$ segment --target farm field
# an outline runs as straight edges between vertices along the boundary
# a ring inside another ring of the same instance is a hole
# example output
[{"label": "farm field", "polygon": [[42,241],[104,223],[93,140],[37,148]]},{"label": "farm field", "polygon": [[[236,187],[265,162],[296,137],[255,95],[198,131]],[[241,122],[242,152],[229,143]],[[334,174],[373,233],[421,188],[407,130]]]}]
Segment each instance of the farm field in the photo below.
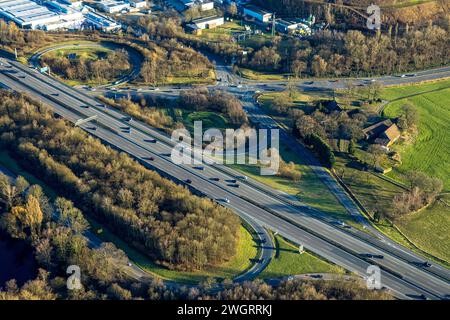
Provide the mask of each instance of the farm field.
[{"label": "farm field", "polygon": [[409,86],[398,88],[389,88],[385,90],[383,98],[394,102],[387,105],[384,111],[385,115],[389,117],[395,117],[398,113],[401,106],[408,103],[417,107],[420,116],[418,128],[419,134],[413,143],[394,145],[394,149],[400,152],[402,157],[402,165],[396,168],[389,174],[394,178],[401,180],[402,175],[411,170],[417,170],[422,171],[431,176],[437,177],[443,180],[445,190],[450,191],[450,171],[447,166],[450,160],[450,150],[448,147],[450,144],[450,80],[440,82],[415,86]]},{"label": "farm field", "polygon": [[[450,250],[447,249],[450,242],[450,207],[446,206],[440,202],[437,203],[423,210],[404,217],[397,221],[395,225],[410,240],[421,249],[430,254],[448,262],[450,261]],[[347,166],[347,161],[341,157],[337,157],[336,172],[364,206],[368,210],[373,213],[377,209],[383,209],[390,210],[393,197],[405,190],[368,172],[364,172]],[[404,236],[391,226],[389,222],[383,220],[375,224],[381,231],[395,241],[413,250],[417,251],[408,241]],[[445,201],[450,205],[450,197],[446,196]],[[343,178],[341,175],[345,166]]]}]

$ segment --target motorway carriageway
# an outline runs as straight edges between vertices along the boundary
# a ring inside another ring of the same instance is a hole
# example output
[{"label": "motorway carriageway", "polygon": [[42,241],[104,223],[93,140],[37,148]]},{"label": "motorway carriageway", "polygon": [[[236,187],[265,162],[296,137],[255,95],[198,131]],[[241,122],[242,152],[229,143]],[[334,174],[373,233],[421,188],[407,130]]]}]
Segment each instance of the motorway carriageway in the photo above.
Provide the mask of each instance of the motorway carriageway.
[{"label": "motorway carriageway", "polygon": [[[422,294],[431,299],[444,298],[450,293],[448,282],[438,278],[416,266],[409,264],[398,258],[357,239],[338,229],[311,217],[298,209],[242,183],[238,191],[219,182],[210,181],[210,178],[217,177],[222,181],[236,178],[205,165],[205,171],[198,171],[189,166],[174,165],[166,155],[171,152],[171,146],[163,142],[167,137],[135,121],[129,124],[121,119],[125,116],[115,111],[102,109],[97,102],[64,85],[14,62],[10,62],[16,67],[31,73],[22,78],[16,77],[22,74],[13,74],[14,80],[2,74],[0,80],[15,90],[29,92],[54,108],[57,113],[71,121],[77,121],[82,115],[87,116],[98,115],[97,122],[102,123],[95,131],[91,129],[94,125],[93,123],[82,125],[83,129],[139,159],[144,164],[150,167],[154,166],[181,181],[188,179],[192,180],[192,186],[211,198],[218,200],[228,198],[230,203],[221,203],[237,212],[242,217],[251,219],[297,243],[303,243],[305,247],[329,260],[361,275],[365,274],[366,269],[371,263],[361,258],[358,254],[368,253],[384,255],[384,259],[380,259],[375,263],[394,272],[382,271],[382,283],[399,294],[407,295],[412,298],[418,297]],[[131,133],[121,132],[120,127],[133,126]],[[58,93],[58,96],[43,96],[42,92]],[[154,138],[158,139],[157,143],[145,142]],[[27,83],[30,87],[18,84],[18,82]],[[155,157],[154,161],[148,160],[150,156]],[[71,109],[67,109],[63,105],[69,105]],[[63,103],[54,103],[59,100]],[[86,109],[87,104],[92,106]]]}]

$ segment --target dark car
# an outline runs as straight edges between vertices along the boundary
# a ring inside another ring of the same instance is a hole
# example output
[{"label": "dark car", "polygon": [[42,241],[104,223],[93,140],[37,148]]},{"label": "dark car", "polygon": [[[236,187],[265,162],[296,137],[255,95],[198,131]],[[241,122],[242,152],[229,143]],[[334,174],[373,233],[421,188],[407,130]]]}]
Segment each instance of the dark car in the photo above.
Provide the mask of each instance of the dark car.
[{"label": "dark car", "polygon": [[239,188],[240,186],[240,185],[236,183],[234,184],[229,184],[230,188],[231,187]]},{"label": "dark car", "polygon": [[210,180],[215,181],[220,181],[220,179],[216,177],[212,177],[214,178],[210,178]]},{"label": "dark car", "polygon": [[195,167],[194,168],[194,169],[203,171],[204,169],[204,167],[202,166],[197,166]]},{"label": "dark car", "polygon": [[188,184],[191,184],[192,182],[192,180],[188,179],[187,179],[184,181]]},{"label": "dark car", "polygon": [[368,258],[382,259],[385,257],[382,255],[376,254],[372,254],[368,253],[368,254],[363,255]]},{"label": "dark car", "polygon": [[150,161],[154,161],[155,160],[154,157],[150,157],[148,158]]}]

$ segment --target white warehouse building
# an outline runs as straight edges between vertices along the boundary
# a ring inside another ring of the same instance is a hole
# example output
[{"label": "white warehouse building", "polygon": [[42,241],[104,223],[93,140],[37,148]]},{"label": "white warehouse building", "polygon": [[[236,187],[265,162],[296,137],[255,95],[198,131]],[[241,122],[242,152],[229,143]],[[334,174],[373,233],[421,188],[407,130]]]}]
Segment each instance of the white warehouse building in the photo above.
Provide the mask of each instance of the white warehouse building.
[{"label": "white warehouse building", "polygon": [[107,13],[111,14],[115,13],[119,13],[123,11],[129,11],[130,9],[130,3],[124,1],[112,0],[104,0],[97,4],[101,10]]},{"label": "white warehouse building", "polygon": [[131,7],[138,9],[146,8],[147,6],[147,1],[145,0],[129,0]]},{"label": "white warehouse building", "polygon": [[262,8],[252,5],[248,5],[250,6],[245,6],[243,12],[245,16],[251,17],[261,22],[265,23],[269,22],[272,17],[272,13]]}]

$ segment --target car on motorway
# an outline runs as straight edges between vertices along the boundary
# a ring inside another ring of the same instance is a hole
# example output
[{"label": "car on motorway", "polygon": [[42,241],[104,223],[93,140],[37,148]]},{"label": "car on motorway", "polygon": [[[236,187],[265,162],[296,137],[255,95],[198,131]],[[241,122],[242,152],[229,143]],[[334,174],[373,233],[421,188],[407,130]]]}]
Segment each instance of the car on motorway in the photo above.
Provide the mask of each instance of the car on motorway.
[{"label": "car on motorway", "polygon": [[155,160],[154,157],[149,157],[148,160],[153,161]]},{"label": "car on motorway", "polygon": [[223,201],[223,202],[228,203],[230,203],[230,200],[228,198],[224,198]]},{"label": "car on motorway", "polygon": [[423,263],[423,267],[428,268],[432,266],[433,265],[429,262],[427,261]]},{"label": "car on motorway", "polygon": [[202,166],[195,166],[194,169],[203,171],[204,169],[204,167]]},{"label": "car on motorway", "polygon": [[239,176],[236,178],[244,180],[248,180],[248,177],[244,175],[243,176]]},{"label": "car on motorway", "polygon": [[158,141],[155,139],[146,139],[143,141],[150,143],[155,143]]},{"label": "car on motorway", "polygon": [[126,118],[125,116],[123,120],[129,122],[133,119],[132,118],[131,116],[126,116]]},{"label": "car on motorway", "polygon": [[213,177],[209,179],[212,181],[220,181],[220,178],[216,177]]},{"label": "car on motorway", "polygon": [[187,180],[186,178],[185,183],[190,184],[192,183],[192,180],[188,179]]},{"label": "car on motorway", "polygon": [[236,188],[240,188],[240,185],[236,183],[232,184],[228,184],[228,186]]}]

